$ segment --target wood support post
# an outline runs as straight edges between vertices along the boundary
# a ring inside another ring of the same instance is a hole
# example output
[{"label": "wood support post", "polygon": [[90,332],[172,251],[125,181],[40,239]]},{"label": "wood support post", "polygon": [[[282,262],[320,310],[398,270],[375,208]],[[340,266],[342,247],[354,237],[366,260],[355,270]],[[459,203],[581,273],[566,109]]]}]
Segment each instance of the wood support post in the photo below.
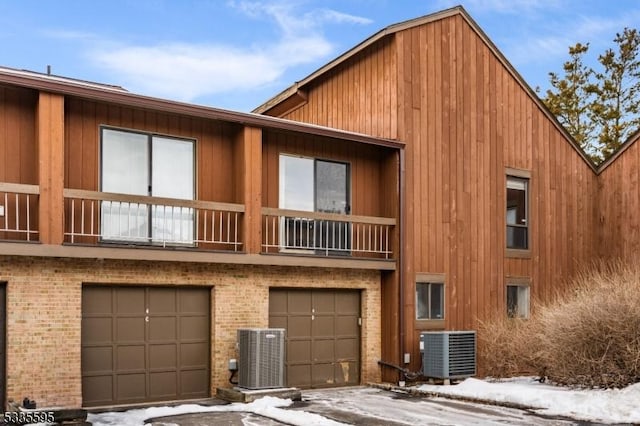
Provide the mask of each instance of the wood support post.
[{"label": "wood support post", "polygon": [[36,133],[38,156],[38,177],[40,190],[39,207],[39,221],[40,241],[45,244],[62,244],[64,237],[64,198],[63,194],[64,186],[64,96],[40,91],[37,109]]}]

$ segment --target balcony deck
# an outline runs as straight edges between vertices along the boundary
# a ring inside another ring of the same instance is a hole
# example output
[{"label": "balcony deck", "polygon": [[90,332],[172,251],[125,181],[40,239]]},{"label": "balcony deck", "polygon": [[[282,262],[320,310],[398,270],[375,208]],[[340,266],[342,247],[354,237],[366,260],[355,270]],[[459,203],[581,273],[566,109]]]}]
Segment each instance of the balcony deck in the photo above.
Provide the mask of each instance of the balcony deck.
[{"label": "balcony deck", "polygon": [[396,264],[393,249],[393,238],[396,220],[389,218],[297,211],[262,207],[261,253],[248,253],[245,249],[245,205],[197,200],[184,200],[71,189],[64,189],[64,239],[62,245],[34,244],[39,242],[39,186],[0,183],[0,254],[12,255],[198,262],[271,265],[332,267],[366,269],[395,270]]}]

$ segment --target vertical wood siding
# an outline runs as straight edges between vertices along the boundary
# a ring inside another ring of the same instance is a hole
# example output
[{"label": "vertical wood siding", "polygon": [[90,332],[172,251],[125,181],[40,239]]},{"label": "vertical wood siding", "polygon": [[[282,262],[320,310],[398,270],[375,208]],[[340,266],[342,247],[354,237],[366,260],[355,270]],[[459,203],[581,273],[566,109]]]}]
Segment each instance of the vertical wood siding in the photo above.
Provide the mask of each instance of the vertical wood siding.
[{"label": "vertical wood siding", "polygon": [[[596,210],[597,176],[464,18],[457,15],[399,32],[370,47],[310,84],[307,104],[289,114],[288,118],[388,137],[396,137],[406,143],[405,272],[404,295],[405,351],[413,354],[411,368],[418,369],[420,362],[418,358],[420,325],[415,322],[415,273],[444,273],[446,277],[446,329],[476,329],[477,321],[496,315],[506,315],[506,278],[511,277],[530,277],[532,298],[548,299],[554,289],[596,254]],[[526,170],[530,173],[529,212],[530,258],[509,258],[506,252],[506,167]],[[383,353],[391,353],[395,336],[385,338]],[[386,111],[392,118],[380,126],[380,111]],[[393,321],[397,313],[386,312],[385,318]]]},{"label": "vertical wood siding", "polygon": [[603,170],[599,178],[600,189],[598,203],[599,207],[597,221],[599,254],[605,258],[619,258],[637,261],[637,256],[640,251],[640,221],[637,216],[640,211],[640,192],[637,187],[640,180],[640,144],[637,137],[626,150],[607,167]]},{"label": "vertical wood siding", "polygon": [[396,57],[392,40],[388,39],[368,48],[358,56],[349,60],[344,64],[331,71],[324,77],[308,89],[309,102],[283,117],[293,120],[323,125],[385,138],[396,138],[397,118],[395,83],[397,78],[395,65]]},{"label": "vertical wood siding", "polygon": [[0,86],[0,182],[28,184],[37,184],[38,168],[36,134],[36,118],[37,92],[26,89]]},{"label": "vertical wood siding", "polygon": [[104,125],[177,137],[196,139],[197,198],[201,200],[224,202],[239,202],[240,192],[236,190],[236,176],[233,172],[234,158],[234,144],[241,127],[232,124],[130,108],[76,99],[68,99],[66,103],[65,124],[65,188],[99,190],[99,172],[100,126]]}]

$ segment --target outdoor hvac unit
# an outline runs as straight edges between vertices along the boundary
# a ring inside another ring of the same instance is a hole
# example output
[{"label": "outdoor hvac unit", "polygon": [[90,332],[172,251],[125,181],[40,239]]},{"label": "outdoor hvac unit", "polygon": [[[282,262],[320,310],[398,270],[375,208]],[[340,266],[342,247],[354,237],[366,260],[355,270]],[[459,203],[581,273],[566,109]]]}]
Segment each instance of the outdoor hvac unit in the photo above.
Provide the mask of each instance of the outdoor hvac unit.
[{"label": "outdoor hvac unit", "polygon": [[447,331],[445,332],[421,332],[421,345],[423,349],[423,375],[426,377],[446,379],[453,379],[470,377],[476,374],[476,331]]},{"label": "outdoor hvac unit", "polygon": [[284,359],[285,329],[277,328],[270,329],[238,329],[237,334],[239,346],[239,380],[238,385],[243,388],[252,389],[262,389],[284,387]]}]

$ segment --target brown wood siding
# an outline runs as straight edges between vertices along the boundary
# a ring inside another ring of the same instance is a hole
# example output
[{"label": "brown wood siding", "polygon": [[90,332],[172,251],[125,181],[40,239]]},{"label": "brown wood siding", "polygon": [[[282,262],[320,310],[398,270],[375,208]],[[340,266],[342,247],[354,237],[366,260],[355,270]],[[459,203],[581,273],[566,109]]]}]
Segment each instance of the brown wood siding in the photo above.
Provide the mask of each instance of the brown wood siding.
[{"label": "brown wood siding", "polygon": [[38,184],[38,170],[36,132],[36,108],[38,96],[37,92],[31,90],[13,87],[0,87],[0,182],[28,184]]},{"label": "brown wood siding", "polygon": [[[531,298],[548,299],[553,289],[596,254],[595,244],[597,177],[559,130],[547,117],[513,75],[463,17],[457,15],[396,33],[383,42],[375,44],[309,84],[308,103],[286,117],[292,119],[339,127],[353,131],[395,137],[406,143],[406,189],[404,243],[404,351],[412,354],[411,369],[419,368],[419,326],[415,320],[415,273],[442,273],[446,274],[445,327],[452,330],[476,329],[478,320],[506,314],[506,277],[531,277]],[[530,252],[527,258],[506,257],[506,168],[524,169],[530,173],[529,198],[529,222]],[[382,132],[367,119],[368,112],[377,121],[375,109],[367,109],[372,102],[379,106],[379,99],[387,99],[386,109],[398,105],[389,133]],[[378,97],[378,90],[387,90],[382,81],[373,79],[370,70],[380,64],[377,59],[380,53],[397,69],[388,71],[391,83],[397,83],[390,96]],[[338,92],[337,104],[326,107],[332,92],[327,88],[340,80],[349,82],[346,87],[366,87],[366,90]],[[391,358],[394,352],[395,336],[385,334],[383,354]],[[397,318],[396,311],[383,311],[383,323]],[[335,120],[332,110],[348,111],[351,115]],[[384,294],[387,301],[396,303],[390,284]]]},{"label": "brown wood siding", "polygon": [[308,92],[309,102],[297,109],[285,114],[283,118],[364,133],[373,136],[396,139],[397,110],[395,86],[397,78],[395,62],[396,55],[392,39],[386,39],[368,48],[362,53],[331,71],[320,80],[303,89]]},{"label": "brown wood siding", "polygon": [[640,222],[637,217],[640,206],[640,192],[637,187],[640,180],[640,143],[635,141],[599,175],[599,208],[597,220],[599,254],[603,257],[629,259],[636,262],[635,257],[640,250]]},{"label": "brown wood siding", "polygon": [[389,198],[394,200],[396,188],[393,184],[388,182],[383,185],[381,178],[389,175],[387,162],[391,161],[387,157],[396,157],[383,148],[360,144],[346,144],[339,141],[298,134],[263,131],[262,179],[263,184],[262,203],[265,207],[279,207],[279,154],[294,154],[314,158],[350,163],[351,183],[351,214],[369,216],[384,216],[389,213],[393,216],[395,209],[387,207]]},{"label": "brown wood siding", "polygon": [[198,200],[225,202],[239,202],[240,192],[236,190],[236,175],[233,171],[234,159],[234,142],[240,130],[240,126],[228,123],[130,108],[71,98],[67,99],[65,118],[65,188],[99,190],[99,166],[100,126],[104,125],[177,137],[196,139],[196,150],[197,196]]}]

